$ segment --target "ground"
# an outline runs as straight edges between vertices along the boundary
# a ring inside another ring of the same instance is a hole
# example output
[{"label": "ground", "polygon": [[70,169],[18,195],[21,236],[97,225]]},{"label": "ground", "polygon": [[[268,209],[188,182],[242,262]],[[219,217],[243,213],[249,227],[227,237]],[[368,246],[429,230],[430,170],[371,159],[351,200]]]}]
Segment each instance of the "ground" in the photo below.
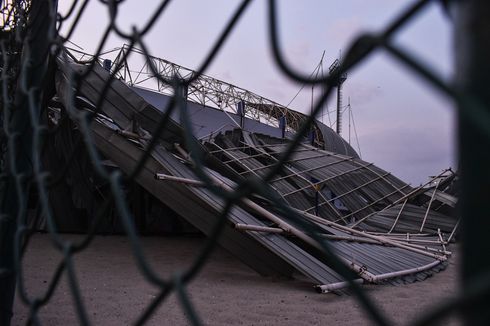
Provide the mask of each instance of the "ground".
[{"label": "ground", "polygon": [[[318,294],[313,291],[312,284],[304,281],[262,277],[222,249],[218,248],[197,278],[190,283],[187,289],[204,324],[217,325],[371,325],[370,320],[353,295]],[[90,321],[95,325],[131,325],[157,293],[157,288],[150,285],[140,274],[130,250],[128,238],[122,236],[100,236],[95,239],[88,248],[76,256],[75,263],[76,274]],[[458,256],[456,252],[447,269],[425,281],[401,286],[375,285],[363,286],[367,293],[382,310],[394,325],[406,325],[435,305],[457,293],[458,269]],[[204,243],[204,238],[176,237],[145,237],[141,239],[148,260],[160,275],[168,277],[189,265]],[[23,261],[25,285],[30,296],[39,295],[45,292],[61,257],[53,248],[48,235],[39,233],[33,237]],[[78,321],[65,273],[51,300],[40,310],[40,319],[43,325],[77,325]],[[148,324],[153,325],[185,325],[189,323],[176,297],[173,293],[159,308]],[[13,325],[24,325],[27,320],[28,309],[21,303],[17,294],[15,303]],[[81,236],[65,234],[64,238],[75,242],[81,240]],[[449,324],[458,325],[457,319],[453,318]],[[448,325],[447,321],[440,324]]]}]

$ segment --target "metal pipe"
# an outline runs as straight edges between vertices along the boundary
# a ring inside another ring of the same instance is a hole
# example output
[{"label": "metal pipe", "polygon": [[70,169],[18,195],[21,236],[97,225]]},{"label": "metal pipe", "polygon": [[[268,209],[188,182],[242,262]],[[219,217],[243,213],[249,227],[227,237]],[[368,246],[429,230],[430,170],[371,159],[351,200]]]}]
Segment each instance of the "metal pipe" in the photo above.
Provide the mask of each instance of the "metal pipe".
[{"label": "metal pipe", "polygon": [[448,243],[450,243],[455,233],[459,226],[460,220],[459,218],[455,225],[448,239],[447,240]]},{"label": "metal pipe", "polygon": [[422,266],[413,268],[400,271],[393,272],[382,274],[375,275],[371,282],[375,283],[384,280],[397,277],[408,275],[424,271],[434,267],[441,263],[441,261],[437,260],[434,261],[424,266]]},{"label": "metal pipe", "polygon": [[421,189],[432,182],[435,178],[439,178],[440,177],[450,169],[446,169],[437,176],[431,180],[422,185],[421,185],[417,188],[416,188],[402,197],[396,200],[392,203],[383,208],[382,210],[369,214],[356,222],[351,226],[353,227],[357,226],[357,225],[370,217],[375,214],[379,213],[388,209],[392,207],[402,201],[406,199],[410,199],[410,197],[416,194],[421,191]]},{"label": "metal pipe", "polygon": [[[447,244],[447,242],[442,242],[435,240],[414,239],[405,239],[397,237],[393,237],[392,239],[396,240],[394,241],[399,241],[411,243],[428,244],[442,244],[442,243]],[[386,238],[391,238],[387,236],[386,236]],[[385,235],[380,235],[383,236]]]},{"label": "metal pipe", "polygon": [[[373,168],[368,168],[368,170],[377,176],[381,176],[382,179],[391,186],[395,189],[403,196],[407,195],[406,194],[406,193],[400,190],[405,188],[399,188],[392,183],[391,181],[386,178],[386,174],[385,176],[383,176],[378,172],[372,169]],[[357,163],[359,165],[360,163],[358,162],[354,162]],[[387,174],[390,175],[391,173]]]},{"label": "metal pipe", "polygon": [[[363,184],[349,190],[337,196],[327,200],[327,201],[322,203],[319,205],[318,206],[320,207],[326,204],[326,202],[330,202],[330,203],[356,191],[365,187],[372,183],[377,181],[381,179],[382,177],[383,176],[379,176],[374,179],[368,181]],[[306,210],[309,211],[310,211],[314,208],[310,208]],[[384,175],[390,175],[391,173],[390,174],[389,172]]]},{"label": "metal pipe", "polygon": [[[325,168],[348,161],[352,161],[354,159],[350,157],[344,159],[333,162],[331,162],[317,166],[302,170],[297,173],[298,174],[304,174],[313,171]],[[275,182],[295,176],[297,174],[290,174],[285,176],[284,176],[271,180],[271,182]],[[360,168],[355,168],[357,169],[353,169],[354,171]]]},{"label": "metal pipe", "polygon": [[[192,186],[201,187],[206,185],[200,181],[186,178],[179,177],[163,174],[158,173],[154,176],[159,180],[163,180],[177,182]],[[287,231],[285,229],[261,226],[254,225],[236,224],[235,227],[237,229],[251,231],[274,233],[283,233]],[[334,235],[320,235],[327,239],[334,240],[338,240],[355,242],[364,243],[374,243],[372,244],[383,243],[381,241],[373,239],[366,239],[366,237],[354,237]],[[424,249],[428,251],[435,251],[447,255],[451,255],[452,253],[445,250],[441,250],[434,248],[412,244],[409,242],[437,243],[440,242],[428,242],[428,240],[419,240],[414,239],[410,240],[407,240],[408,243],[404,245],[414,248]]]},{"label": "metal pipe", "polygon": [[435,187],[428,205],[423,221],[421,226],[419,232],[422,232],[425,225],[428,214],[429,214],[430,208],[434,199],[437,189],[439,185],[440,181],[438,181],[436,186]]},{"label": "metal pipe", "polygon": [[[224,164],[228,164],[234,162],[239,162],[244,160],[248,160],[263,156],[264,156],[264,153],[260,152],[258,153],[260,154],[248,155],[245,157],[232,157],[232,159],[223,161]],[[227,149],[226,153],[230,152]],[[249,147],[249,149],[254,149],[251,147]]]},{"label": "metal pipe", "polygon": [[[346,288],[350,286],[350,282],[346,281],[343,281],[335,283],[314,286],[315,291],[322,294],[331,292],[333,291],[342,289]],[[364,281],[363,279],[357,279],[352,281],[358,284],[362,284]]]},{"label": "metal pipe", "polygon": [[[319,158],[326,157],[335,156],[335,155],[328,153],[320,153],[322,154],[305,157],[294,159],[287,160],[285,163],[294,163],[306,160]],[[256,172],[262,170],[263,170],[274,167],[277,164],[275,163],[266,165],[256,168],[252,169],[252,172]],[[318,151],[318,149],[315,149],[315,151]],[[295,153],[299,151],[297,151],[292,152]],[[307,151],[309,150],[304,150]]]},{"label": "metal pipe", "polygon": [[[350,173],[354,172],[363,168],[365,168],[370,165],[372,165],[372,163],[370,163],[363,166],[348,170],[327,178],[320,180],[314,184],[317,185],[322,184],[326,182],[347,174]],[[287,176],[272,180],[272,182],[274,182],[294,176],[300,175],[307,171],[308,170],[304,170],[302,171],[297,172],[299,173],[294,173],[290,174]],[[285,194],[284,196],[288,196],[306,189],[313,186],[309,184],[309,185],[296,189],[295,190]],[[334,163],[339,163],[342,161],[338,161]]]},{"label": "metal pipe", "polygon": [[[301,214],[313,220],[321,220],[333,227],[336,227],[340,229],[388,244],[414,252],[438,259],[427,265],[415,268],[394,272],[376,275],[368,271],[365,266],[361,266],[340,256],[336,257],[358,274],[362,278],[368,282],[375,283],[385,279],[411,274],[428,269],[438,264],[443,261],[447,260],[447,257],[433,254],[425,251],[414,248],[377,236],[370,235],[362,232],[350,229],[332,222],[325,221],[311,214],[291,208]],[[241,198],[241,203],[256,213],[278,225],[283,230],[294,235],[306,243],[320,250],[323,250],[319,243],[301,231],[265,209],[254,202],[247,198]],[[217,185],[227,191],[233,191],[233,189],[213,175],[207,176]],[[188,154],[178,144],[174,144],[178,151],[188,158]]]},{"label": "metal pipe", "polygon": [[[230,151],[227,150],[218,145],[219,144],[214,143],[214,145],[222,150],[224,154],[229,156],[235,160],[237,162],[242,162],[243,160],[243,158],[237,157]],[[249,166],[243,163],[239,165],[242,166],[247,170],[254,175],[259,178],[260,178],[260,175],[255,172],[253,168],[252,170]],[[275,187],[271,185],[272,188],[285,200],[286,200],[282,195],[280,191],[275,188]],[[238,173],[241,174],[243,173]]]},{"label": "metal pipe", "polygon": [[[286,231],[280,228],[270,227],[255,225],[250,225],[238,223],[233,226],[237,229],[247,231],[263,232],[270,233],[279,233],[277,234],[287,233]],[[320,237],[331,240],[344,241],[361,243],[380,244],[379,242],[375,240],[352,236],[344,236],[325,234],[319,234]]]},{"label": "metal pipe", "polygon": [[270,233],[282,233],[286,232],[283,229],[279,228],[270,227],[255,225],[250,225],[238,223],[234,225],[235,229],[247,231],[265,232]]},{"label": "metal pipe", "polygon": [[[275,147],[286,147],[287,144],[277,144],[271,145],[267,144],[265,145],[258,145],[254,147],[257,148],[269,148],[274,146]],[[242,146],[232,147],[227,148],[227,150],[238,150],[247,149],[251,146],[247,145],[246,146]],[[209,154],[221,153],[223,151],[220,149],[218,150],[213,150],[209,151]],[[243,143],[242,141],[241,143]]]},{"label": "metal pipe", "polygon": [[[365,232],[374,235],[380,235],[385,237],[392,238],[406,237],[406,233],[390,233],[390,234],[383,232]],[[433,234],[425,233],[413,233],[410,235],[414,236],[421,237],[433,237]]]},{"label": "metal pipe", "polygon": [[[282,220],[282,219],[268,211],[254,202],[247,198],[241,198],[241,203],[256,213],[278,225],[283,230],[294,235],[306,243],[322,251],[323,247],[319,245],[319,243],[295,227]],[[364,266],[357,265],[357,264],[342,257],[338,256],[338,259],[348,266],[363,278],[368,280],[374,277],[374,274],[368,272]],[[212,175],[207,176],[218,186],[227,191],[234,191],[231,187],[224,183],[216,177]],[[174,144],[175,148],[181,153],[188,157],[188,155],[179,144]]]},{"label": "metal pipe", "polygon": [[397,216],[392,226],[388,232],[388,234],[392,232],[398,222],[398,221],[405,206],[408,200],[408,197],[403,203],[403,204],[397,215]]},{"label": "metal pipe", "polygon": [[157,173],[156,172],[155,177],[158,180],[171,181],[185,184],[197,187],[204,187],[207,185],[206,184],[198,180],[196,180],[169,175],[165,174]]},{"label": "metal pipe", "polygon": [[[361,237],[353,236],[345,236],[325,234],[320,234],[321,237],[329,240],[340,241],[354,242],[358,243],[381,244],[378,240],[369,239]],[[260,232],[281,234],[283,233],[287,233],[286,231],[280,228],[270,227],[255,225],[250,225],[238,223],[234,225],[235,228],[240,230],[249,231]],[[446,255],[452,255],[452,252],[448,251],[435,248],[413,244],[409,243],[405,245],[415,248],[423,249],[428,251],[437,252]]]},{"label": "metal pipe", "polygon": [[442,236],[440,228],[438,228],[438,235],[442,245],[443,249],[446,250],[446,247],[443,239]]},{"label": "metal pipe", "polygon": [[435,252],[448,256],[452,256],[452,252],[446,250],[445,248],[441,249],[430,247],[424,245],[420,245],[412,243],[410,242],[413,240],[407,240],[407,243],[405,243],[406,246],[410,246],[410,247],[428,251]]},{"label": "metal pipe", "polygon": [[[397,192],[399,192],[410,185],[406,184],[405,185],[401,187],[396,189],[392,192],[385,195],[386,196],[381,197],[367,205],[361,208],[342,217],[342,220],[344,220],[368,208],[373,206],[379,202],[393,195]],[[357,225],[358,223],[354,224]]]},{"label": "metal pipe", "polygon": [[[319,245],[318,242],[313,239],[304,233],[300,230],[284,221],[283,220],[247,198],[242,198],[241,201],[245,206],[264,217],[275,223],[282,229],[286,232],[290,233],[294,235],[308,244],[320,250],[323,250],[322,246]],[[365,267],[357,264],[342,257],[338,256],[338,258],[356,272],[363,278],[369,280],[375,276],[375,275],[367,271]],[[225,184],[215,177],[211,175],[208,176],[221,187],[225,190],[230,191],[234,190],[232,188]]]},{"label": "metal pipe", "polygon": [[415,248],[406,245],[393,240],[389,239],[385,237],[372,235],[371,234],[356,230],[349,227],[343,226],[334,222],[328,221],[309,213],[293,208],[292,209],[305,217],[320,224],[332,227],[343,231],[361,236],[379,241],[381,243],[387,244],[414,252],[434,258],[443,261],[447,260],[447,257],[438,255],[431,253]]},{"label": "metal pipe", "polygon": [[[294,174],[299,178],[307,183],[309,186],[314,187],[317,183],[315,184],[300,174],[290,168],[286,166],[285,165],[285,169],[286,169]],[[327,203],[327,204],[331,211],[336,214],[339,218],[346,222],[339,211],[335,208],[335,206],[328,202]],[[318,193],[324,201],[328,200],[322,192],[317,191],[317,195]],[[264,155],[265,154],[272,159],[277,161],[277,159],[273,156],[268,153],[268,152],[264,151]],[[284,195],[281,194],[282,198],[286,200]]]}]

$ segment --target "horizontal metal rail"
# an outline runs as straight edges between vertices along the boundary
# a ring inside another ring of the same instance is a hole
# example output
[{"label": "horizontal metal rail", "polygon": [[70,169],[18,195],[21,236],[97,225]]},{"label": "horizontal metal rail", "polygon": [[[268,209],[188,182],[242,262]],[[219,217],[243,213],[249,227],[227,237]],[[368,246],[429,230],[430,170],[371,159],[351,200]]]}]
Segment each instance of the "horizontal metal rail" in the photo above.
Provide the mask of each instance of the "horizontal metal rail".
[{"label": "horizontal metal rail", "polygon": [[344,218],[345,219],[354,215],[368,208],[389,197],[392,196],[398,192],[399,192],[399,190],[403,189],[409,186],[408,184],[407,184],[399,188],[390,193],[382,197],[381,197],[367,205],[355,211],[343,216]]},{"label": "horizontal metal rail", "polygon": [[320,224],[334,228],[338,230],[376,240],[384,244],[388,244],[424,255],[443,261],[448,259],[444,256],[433,254],[423,250],[417,249],[411,247],[394,240],[381,236],[377,235],[373,235],[366,232],[356,230],[350,227],[344,226],[337,223],[329,221],[317,216],[310,213],[304,212],[293,208],[296,212],[309,219],[310,220]]},{"label": "horizontal metal rail", "polygon": [[[296,173],[291,174],[284,176],[271,180],[272,183],[287,179],[298,174],[302,175],[307,173],[329,167],[348,161],[352,160],[352,158],[346,158],[346,159],[328,163],[324,164],[314,167],[302,170],[300,170]],[[360,168],[357,168],[350,171],[355,171],[359,169]],[[368,163],[371,165],[374,163]]]},{"label": "horizontal metal rail", "polygon": [[[402,197],[396,200],[379,211],[373,213],[368,215],[357,221],[351,226],[354,227],[358,225],[375,214],[377,214],[386,210],[407,199],[420,193],[422,189],[433,181],[434,180],[431,180],[427,182],[414,189],[410,192],[406,194]],[[449,170],[450,169],[446,169],[441,172],[436,178],[437,178],[441,176]]]},{"label": "horizontal metal rail", "polygon": [[[348,191],[341,194],[328,200],[328,202],[334,202],[334,201],[344,197],[369,185],[373,183],[382,179],[384,178],[381,176],[380,176],[373,179]],[[316,207],[313,207],[308,209],[305,211],[310,211],[314,209]],[[321,203],[317,206],[320,207],[322,206],[326,203]],[[389,172],[384,175],[390,175],[391,173],[390,174]]]},{"label": "horizontal metal rail", "polygon": [[[302,161],[319,158],[326,157],[330,157],[335,155],[333,155],[328,153],[324,153],[326,154],[314,155],[309,157],[305,157],[294,159],[287,160],[285,163],[296,163]],[[265,165],[262,167],[257,168],[253,170],[254,172],[271,168],[275,166],[275,164],[271,164],[269,165]]]},{"label": "horizontal metal rail", "polygon": [[[327,293],[346,288],[350,286],[350,282],[346,281],[334,283],[329,284],[319,285],[314,286],[314,289],[319,293]],[[358,284],[361,284],[365,281],[362,279],[356,279],[352,281]]]},{"label": "horizontal metal rail", "polygon": [[[295,190],[288,193],[284,194],[285,197],[291,195],[309,188],[312,187],[324,184],[337,178],[365,168],[365,167],[374,164],[372,163],[367,163],[365,166],[357,167],[353,169],[348,170],[335,175],[324,179],[314,183],[311,183],[311,185],[306,186],[296,189]],[[302,173],[297,173],[300,174]]]}]

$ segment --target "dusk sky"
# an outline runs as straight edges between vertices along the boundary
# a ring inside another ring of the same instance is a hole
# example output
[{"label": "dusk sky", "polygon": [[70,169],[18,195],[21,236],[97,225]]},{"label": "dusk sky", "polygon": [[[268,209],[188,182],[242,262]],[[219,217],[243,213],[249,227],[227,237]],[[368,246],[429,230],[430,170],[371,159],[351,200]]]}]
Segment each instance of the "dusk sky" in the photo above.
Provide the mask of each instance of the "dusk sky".
[{"label": "dusk sky", "polygon": [[[433,175],[450,166],[456,167],[454,146],[455,130],[453,103],[438,93],[424,81],[382,51],[377,51],[350,73],[344,85],[344,105],[350,97],[363,159],[373,163],[414,185],[425,182],[428,175]],[[283,50],[288,62],[297,70],[309,75],[314,70],[325,50],[325,73],[330,65],[358,34],[364,31],[378,31],[385,26],[412,1],[382,0],[371,1],[359,0],[327,1],[321,0],[278,0],[280,37]],[[252,2],[233,33],[209,69],[207,74],[254,92],[284,105],[288,104],[302,86],[287,79],[272,59],[267,30],[267,1],[257,0]],[[192,69],[198,67],[240,1],[222,0],[174,0],[144,40],[154,56],[160,57]],[[446,80],[452,79],[452,36],[451,23],[438,3],[433,3],[395,37],[396,43],[419,58]],[[107,9],[98,1],[91,1],[71,40],[89,53],[95,51],[109,17]],[[159,2],[155,1],[127,1],[121,6],[117,24],[128,32],[131,25],[143,26]],[[306,87],[289,107],[306,113],[310,111],[311,87]],[[121,46],[125,42],[113,34],[107,43],[106,50]],[[348,116],[344,115],[343,138],[348,139]],[[65,12],[70,1],[60,1],[60,12]],[[334,110],[336,100],[334,95],[325,110]],[[358,150],[352,130],[352,146]],[[323,122],[329,124],[328,116],[324,115]],[[336,120],[333,114],[330,121]]]}]

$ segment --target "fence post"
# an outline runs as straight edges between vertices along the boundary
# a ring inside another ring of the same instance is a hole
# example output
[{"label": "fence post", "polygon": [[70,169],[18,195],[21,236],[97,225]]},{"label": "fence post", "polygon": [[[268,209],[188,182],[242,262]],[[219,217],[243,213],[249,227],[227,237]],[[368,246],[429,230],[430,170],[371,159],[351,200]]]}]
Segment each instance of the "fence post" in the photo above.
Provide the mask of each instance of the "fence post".
[{"label": "fence post", "polygon": [[[458,111],[459,149],[459,156],[461,179],[461,187],[460,210],[462,218],[462,288],[466,289],[476,279],[490,272],[490,243],[488,239],[490,228],[490,212],[488,203],[490,196],[490,140],[487,133],[477,127],[473,121],[468,118],[468,104],[461,103]],[[460,91],[475,98],[484,106],[486,111],[490,113],[490,23],[488,19],[490,15],[490,2],[486,0],[453,1],[454,8],[455,28],[456,83]],[[487,307],[480,305],[464,312],[465,325],[490,325],[490,311]]]},{"label": "fence post", "polygon": [[[29,100],[28,95],[21,87],[23,80],[28,92],[32,94],[36,108],[41,109],[43,101],[46,97],[45,80],[47,70],[50,38],[54,36],[54,26],[57,1],[43,0],[33,0],[25,3],[30,6],[27,21],[27,27],[22,47],[20,74],[14,77],[17,83],[15,97],[8,124],[8,132],[15,135],[15,141],[9,143],[7,156],[15,160],[15,173],[8,167],[2,172],[6,173],[6,181],[0,197],[0,298],[0,325],[9,325],[13,314],[12,309],[15,292],[16,281],[14,249],[14,240],[19,224],[25,224],[29,179],[32,175],[32,146],[33,136],[39,138],[40,134],[34,134],[29,107]],[[40,112],[36,112],[35,116],[39,118]],[[25,196],[22,202],[18,196]],[[38,124],[39,120],[33,123]]]}]

